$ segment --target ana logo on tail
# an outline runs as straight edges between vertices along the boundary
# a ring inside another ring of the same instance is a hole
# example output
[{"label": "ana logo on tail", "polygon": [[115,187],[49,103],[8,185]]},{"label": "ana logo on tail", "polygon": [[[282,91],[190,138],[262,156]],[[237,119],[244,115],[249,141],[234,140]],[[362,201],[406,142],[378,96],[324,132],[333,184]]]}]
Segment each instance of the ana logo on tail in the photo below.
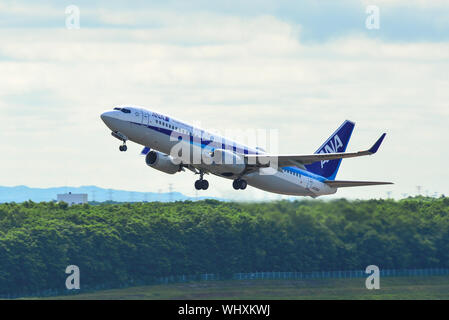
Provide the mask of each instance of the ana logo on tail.
[{"label": "ana logo on tail", "polygon": [[[333,142],[332,140],[329,140],[329,143],[325,145],[321,151],[319,152],[320,154],[327,153],[337,153],[339,149],[343,147],[343,144],[338,135],[336,135],[335,134]],[[323,160],[325,161],[321,161],[321,168],[323,168],[326,163],[330,161],[328,160]]]}]

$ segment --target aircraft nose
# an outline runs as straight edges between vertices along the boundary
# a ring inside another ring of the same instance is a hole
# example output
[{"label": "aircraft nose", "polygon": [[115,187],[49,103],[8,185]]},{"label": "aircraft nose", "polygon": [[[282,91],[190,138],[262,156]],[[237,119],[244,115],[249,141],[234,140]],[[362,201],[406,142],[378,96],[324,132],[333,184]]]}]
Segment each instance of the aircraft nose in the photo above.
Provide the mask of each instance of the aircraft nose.
[{"label": "aircraft nose", "polygon": [[100,116],[104,123],[105,121],[106,125],[113,117],[113,111],[105,111],[107,112],[103,112]]}]

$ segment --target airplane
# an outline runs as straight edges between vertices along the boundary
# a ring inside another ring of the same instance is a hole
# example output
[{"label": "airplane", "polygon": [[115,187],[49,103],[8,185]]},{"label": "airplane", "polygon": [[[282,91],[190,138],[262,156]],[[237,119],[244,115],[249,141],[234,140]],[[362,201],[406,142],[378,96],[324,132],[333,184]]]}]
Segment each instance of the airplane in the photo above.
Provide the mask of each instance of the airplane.
[{"label": "airplane", "polygon": [[[111,135],[122,142],[118,149],[123,152],[127,150],[126,141],[132,141],[145,147],[140,154],[145,155],[145,161],[148,166],[168,174],[173,174],[189,169],[200,177],[194,184],[196,190],[208,190],[209,184],[203,175],[210,174],[233,180],[232,186],[236,190],[244,190],[248,185],[265,191],[284,195],[317,197],[336,193],[338,188],[349,187],[393,184],[389,182],[365,181],[344,181],[335,179],[343,158],[357,157],[375,154],[385,137],[385,133],[367,150],[356,152],[345,152],[354,128],[355,124],[347,119],[313,154],[290,154],[286,155],[270,154],[260,147],[250,147],[194,126],[161,113],[134,106],[118,106],[101,114],[101,119],[111,131]],[[191,160],[196,151],[200,161]],[[181,152],[173,152],[177,147]]]}]

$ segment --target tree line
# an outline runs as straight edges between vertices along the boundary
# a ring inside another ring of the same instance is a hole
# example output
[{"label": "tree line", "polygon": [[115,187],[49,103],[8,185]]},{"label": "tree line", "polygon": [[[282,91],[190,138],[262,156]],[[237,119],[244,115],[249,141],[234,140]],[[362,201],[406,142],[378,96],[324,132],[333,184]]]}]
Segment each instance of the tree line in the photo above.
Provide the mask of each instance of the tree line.
[{"label": "tree line", "polygon": [[195,202],[102,204],[69,206],[64,203],[36,203],[32,202],[0,204],[0,293],[27,292],[64,287],[66,277],[65,268],[69,265],[77,265],[81,272],[81,284],[93,286],[104,283],[128,283],[132,281],[150,281],[158,277],[184,274],[217,273],[226,276],[238,272],[273,271],[322,271],[363,269],[372,263],[382,268],[449,268],[449,197],[434,198],[416,197],[398,201],[384,200],[349,201],[344,199],[328,201],[315,200],[283,201],[260,203],[238,203],[209,200]]}]

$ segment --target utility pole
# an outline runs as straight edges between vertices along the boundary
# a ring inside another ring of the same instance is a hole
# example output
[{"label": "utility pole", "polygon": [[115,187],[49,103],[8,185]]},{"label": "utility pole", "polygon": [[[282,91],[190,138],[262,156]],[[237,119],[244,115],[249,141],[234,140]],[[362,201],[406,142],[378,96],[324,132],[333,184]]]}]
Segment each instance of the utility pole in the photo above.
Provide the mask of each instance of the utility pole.
[{"label": "utility pole", "polygon": [[173,185],[171,182],[169,185],[169,202],[172,202],[173,200]]},{"label": "utility pole", "polygon": [[419,195],[421,195],[421,190],[422,186],[418,186],[420,185],[416,186],[418,194]]}]

